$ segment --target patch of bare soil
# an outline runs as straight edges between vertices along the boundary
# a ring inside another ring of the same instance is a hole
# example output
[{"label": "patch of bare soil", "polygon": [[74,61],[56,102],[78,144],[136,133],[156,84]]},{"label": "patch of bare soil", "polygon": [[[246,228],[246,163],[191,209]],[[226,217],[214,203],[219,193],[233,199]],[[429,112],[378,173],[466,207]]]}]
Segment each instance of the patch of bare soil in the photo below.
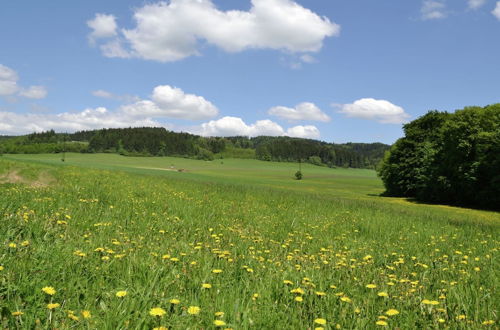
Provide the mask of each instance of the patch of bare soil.
[{"label": "patch of bare soil", "polygon": [[14,170],[7,173],[0,174],[0,183],[4,183],[23,184],[28,185],[35,188],[40,188],[47,187],[55,183],[56,181],[52,176],[45,172],[40,173],[36,180],[29,180],[21,176],[17,170]]}]

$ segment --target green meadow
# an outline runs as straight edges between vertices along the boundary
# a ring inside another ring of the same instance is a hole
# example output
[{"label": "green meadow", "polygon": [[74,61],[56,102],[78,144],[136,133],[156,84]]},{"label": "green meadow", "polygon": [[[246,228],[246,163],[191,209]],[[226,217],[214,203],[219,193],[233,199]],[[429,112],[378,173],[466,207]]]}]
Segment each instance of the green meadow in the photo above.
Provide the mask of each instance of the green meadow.
[{"label": "green meadow", "polygon": [[474,329],[498,327],[498,258],[500,213],[438,205],[419,204],[405,199],[379,197],[384,188],[373,170],[331,168],[302,164],[303,181],[293,180],[299,164],[233,159],[222,159],[209,162],[171,157],[125,157],[113,154],[67,154],[63,163],[60,154],[41,155],[3,155],[0,159],[0,327],[11,329],[164,329],[376,329]]}]

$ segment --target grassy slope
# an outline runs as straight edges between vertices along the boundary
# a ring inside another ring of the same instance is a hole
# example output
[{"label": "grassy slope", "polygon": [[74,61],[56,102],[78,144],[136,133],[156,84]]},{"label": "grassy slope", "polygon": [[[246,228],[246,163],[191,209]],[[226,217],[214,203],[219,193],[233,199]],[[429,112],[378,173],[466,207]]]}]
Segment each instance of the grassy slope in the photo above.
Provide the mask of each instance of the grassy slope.
[{"label": "grassy slope", "polygon": [[[496,292],[499,214],[458,208],[412,204],[400,199],[389,199],[372,196],[382,190],[378,180],[371,171],[305,167],[306,179],[302,182],[291,180],[296,165],[224,159],[224,164],[179,159],[127,158],[114,155],[70,155],[64,166],[37,165],[36,162],[62,164],[56,155],[17,155],[4,157],[24,160],[15,163],[0,159],[0,173],[16,168],[28,177],[37,178],[40,173],[57,178],[58,184],[44,188],[34,188],[23,185],[0,185],[0,207],[3,213],[0,241],[3,249],[0,255],[0,306],[4,327],[32,327],[36,320],[56,327],[123,328],[128,321],[132,329],[163,325],[178,328],[210,328],[216,311],[225,311],[224,321],[233,328],[312,328],[315,318],[326,318],[328,328],[376,328],[375,322],[391,307],[401,313],[386,320],[391,328],[439,328],[441,318],[446,326],[459,329],[480,328],[482,322],[497,319],[498,299]],[[162,319],[147,315],[152,307],[163,307],[170,314]],[[187,168],[187,173],[142,169],[137,167],[166,167]],[[49,284],[59,291],[54,297],[46,296],[39,290]],[[290,288],[304,288],[303,302],[296,302]],[[44,305],[51,300],[62,304],[61,308],[49,313]],[[188,316],[186,308],[192,305],[203,308],[199,316]],[[67,164],[114,169],[110,172],[69,166]],[[117,290],[128,290],[126,300],[114,297]],[[93,317],[84,321],[79,313],[88,309]],[[73,310],[81,320],[69,320],[67,310]],[[170,298],[180,298],[181,305],[169,307]],[[10,313],[17,310],[25,312],[21,318],[13,318]],[[422,304],[423,299],[438,301],[438,306]],[[202,290],[201,283],[212,283],[212,289]],[[125,169],[142,175],[126,174],[115,169]],[[389,298],[378,297],[377,292],[388,292]],[[223,269],[221,274],[213,274],[212,269]],[[366,288],[367,284],[377,284],[377,289]],[[291,280],[292,286],[284,285],[283,280]],[[16,248],[6,248],[11,243],[17,243]],[[314,292],[326,292],[321,298]]]},{"label": "grassy slope", "polygon": [[[301,181],[293,180],[294,174],[298,169],[298,163],[286,163],[266,162],[250,159],[226,159],[209,162],[189,159],[169,157],[126,157],[114,154],[74,154],[68,153],[66,157],[66,163],[61,163],[61,155],[54,154],[32,155],[28,154],[4,155],[5,159],[19,160],[45,164],[70,165],[110,170],[119,170],[133,173],[184,179],[200,182],[215,182],[229,184],[241,184],[264,187],[305,192],[339,198],[346,202],[359,201],[364,201],[381,208],[392,207],[396,209],[413,210],[421,212],[432,212],[444,215],[456,216],[456,220],[449,221],[472,221],[482,223],[500,223],[499,213],[440,205],[418,204],[403,198],[385,198],[379,196],[384,190],[382,183],[373,170],[318,167],[310,164],[302,164],[302,170],[305,178]],[[187,171],[181,173],[177,172],[179,168]],[[174,172],[170,170],[173,166]]]}]

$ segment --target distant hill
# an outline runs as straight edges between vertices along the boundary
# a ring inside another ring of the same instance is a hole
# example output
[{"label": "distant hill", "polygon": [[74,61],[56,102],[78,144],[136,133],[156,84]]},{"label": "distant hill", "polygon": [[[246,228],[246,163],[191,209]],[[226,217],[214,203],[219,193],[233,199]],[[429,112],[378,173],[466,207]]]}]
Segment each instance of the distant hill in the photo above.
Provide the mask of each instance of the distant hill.
[{"label": "distant hill", "polygon": [[74,152],[93,153],[97,152],[112,153],[117,153],[128,156],[175,156],[211,160],[218,158],[253,158],[266,161],[307,162],[320,166],[363,168],[374,168],[380,161],[390,146],[382,143],[353,143],[337,144],[308,139],[285,137],[277,137],[261,136],[252,138],[239,136],[235,137],[203,137],[187,133],[179,133],[156,127],[102,129],[69,133],[57,133],[52,130],[44,132],[12,137],[0,137],[0,153],[45,153]]}]

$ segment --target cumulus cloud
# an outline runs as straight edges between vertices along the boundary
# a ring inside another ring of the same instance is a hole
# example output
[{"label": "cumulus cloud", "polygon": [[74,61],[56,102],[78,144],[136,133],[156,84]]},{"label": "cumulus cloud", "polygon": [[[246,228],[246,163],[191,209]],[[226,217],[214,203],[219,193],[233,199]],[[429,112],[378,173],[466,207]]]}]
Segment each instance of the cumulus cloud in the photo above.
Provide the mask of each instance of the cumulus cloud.
[{"label": "cumulus cloud", "polygon": [[445,18],[447,15],[446,10],[446,6],[443,1],[431,0],[424,0],[421,9],[421,16],[423,20],[427,20],[440,19]]},{"label": "cumulus cloud", "polygon": [[257,121],[253,124],[246,124],[241,118],[235,117],[227,116],[220,119],[204,123],[198,127],[192,129],[192,132],[204,136],[247,136],[251,137],[260,136],[289,136],[316,139],[320,137],[320,132],[315,126],[297,126],[290,128],[285,131],[280,125],[270,120],[261,120]]},{"label": "cumulus cloud", "polygon": [[296,126],[288,129],[287,131],[287,135],[293,137],[303,138],[314,139],[319,139],[320,137],[320,132],[315,126],[309,125],[305,125],[307,126]]},{"label": "cumulus cloud", "polygon": [[330,121],[330,117],[323,112],[313,103],[305,102],[299,104],[293,108],[282,106],[277,106],[269,109],[268,114],[284,119],[293,120],[308,120],[326,122]]},{"label": "cumulus cloud", "polygon": [[0,96],[8,96],[13,95],[17,93],[19,89],[17,82],[19,78],[16,72],[10,68],[0,64]]},{"label": "cumulus cloud", "polygon": [[[251,0],[252,5],[249,11],[232,10],[224,11],[217,9],[212,0],[172,0],[168,2],[160,2],[146,5],[136,10],[133,17],[137,25],[131,29],[122,29],[120,35],[116,36],[116,23],[112,15],[97,14],[95,19],[87,23],[93,30],[88,37],[92,39],[113,39],[104,43],[101,49],[106,57],[136,57],[163,62],[176,61],[191,56],[200,54],[198,41],[202,41],[222,49],[227,52],[239,52],[249,49],[270,49],[281,50],[293,53],[317,52],[321,49],[325,38],[338,35],[340,31],[340,26],[291,0]],[[127,43],[127,48],[123,47],[122,40]]]},{"label": "cumulus cloud", "polygon": [[98,39],[103,38],[108,38],[113,37],[117,35],[117,31],[116,17],[112,15],[102,14],[97,13],[93,19],[87,21],[87,26],[93,30],[89,35],[89,41],[93,42]]},{"label": "cumulus cloud", "polygon": [[201,96],[185,93],[180,88],[172,87],[168,85],[162,85],[156,87],[153,91],[152,100],[142,100],[132,104],[127,105],[122,108],[125,113],[135,116],[148,116],[158,118],[160,117],[193,120],[201,120],[211,118],[218,114],[218,108]]},{"label": "cumulus cloud", "polygon": [[28,88],[21,90],[19,94],[21,96],[32,99],[42,99],[46,97],[47,95],[47,91],[45,87],[43,86],[32,86]]},{"label": "cumulus cloud", "polygon": [[341,104],[339,112],[345,114],[347,117],[351,117],[378,121],[379,123],[399,124],[406,122],[410,116],[406,113],[402,107],[395,105],[388,101],[384,100],[378,100],[371,98],[364,98],[353,102],[355,103],[342,105]]},{"label": "cumulus cloud", "polygon": [[486,0],[468,0],[468,5],[470,9],[477,9],[484,5],[486,2]]},{"label": "cumulus cloud", "polygon": [[95,109],[89,108],[80,112],[72,113],[68,112],[57,114],[35,114],[31,113],[23,114],[19,114],[12,112],[0,111],[0,134],[24,134],[34,132],[39,132],[52,129],[60,131],[65,131],[72,132],[80,130],[88,130],[102,128],[111,128],[135,126],[162,126],[157,122],[148,118],[139,119],[127,116],[119,112],[111,112],[101,106]]},{"label": "cumulus cloud", "polygon": [[499,20],[500,20],[500,1],[498,1],[495,8],[492,12],[493,15]]},{"label": "cumulus cloud", "polygon": [[16,71],[4,65],[0,64],[0,96],[20,96],[33,99],[41,99],[47,97],[47,89],[43,86],[31,86],[27,88],[24,88],[18,85],[19,76]]}]

